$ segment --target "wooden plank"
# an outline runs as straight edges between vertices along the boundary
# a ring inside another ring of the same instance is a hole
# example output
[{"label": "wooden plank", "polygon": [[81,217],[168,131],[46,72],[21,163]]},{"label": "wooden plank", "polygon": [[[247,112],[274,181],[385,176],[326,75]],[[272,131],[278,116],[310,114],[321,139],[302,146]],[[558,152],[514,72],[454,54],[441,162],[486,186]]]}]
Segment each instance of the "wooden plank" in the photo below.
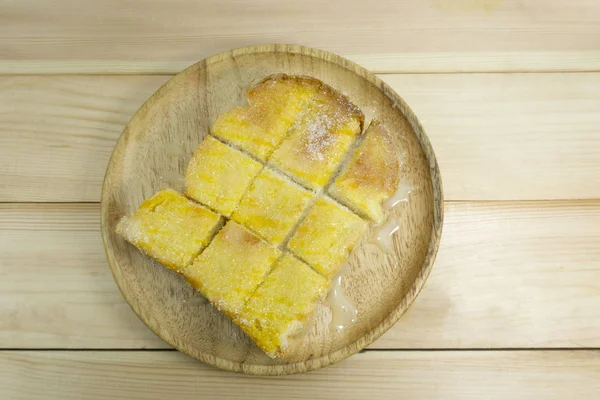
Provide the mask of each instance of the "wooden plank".
[{"label": "wooden plank", "polygon": [[[447,203],[443,238],[437,260],[427,284],[411,309],[390,331],[373,344],[372,348],[447,348],[600,347],[600,291],[594,283],[600,280],[600,200],[591,201],[503,202]],[[97,204],[2,204],[0,210],[0,303],[0,341],[3,348],[161,348],[166,346],[141,323],[125,303],[114,283],[104,257],[98,223],[99,208]]]},{"label": "wooden plank", "polygon": [[600,288],[594,284],[600,276],[600,202],[596,201],[446,203],[444,231],[437,260],[427,284],[413,306],[394,327],[376,343],[375,347],[447,348],[550,347],[600,347]]},{"label": "wooden plank", "polygon": [[3,188],[0,201],[99,201],[102,182],[107,163],[118,137],[130,118],[146,99],[166,81],[169,77],[145,76],[130,77],[112,76],[108,77],[53,77],[49,78],[31,77],[0,78],[0,160],[0,184]]},{"label": "wooden plank", "polygon": [[502,200],[579,199],[600,197],[600,150],[600,74],[477,74],[469,75],[454,74],[450,75],[388,75],[382,76],[408,103],[422,122],[436,152],[444,185],[444,192],[446,200]]},{"label": "wooden plank", "polygon": [[302,44],[335,52],[362,63],[378,72],[423,71],[590,70],[599,67],[600,4],[594,1],[494,0],[408,0],[380,2],[333,0],[324,7],[319,0],[305,0],[301,6],[269,0],[234,0],[230,2],[181,0],[166,7],[163,2],[131,0],[119,1],[103,0],[84,8],[75,0],[63,0],[41,3],[34,0],[9,0],[0,4],[0,73],[47,73],[172,72],[214,53],[248,45],[270,43]]},{"label": "wooden plank", "polygon": [[307,374],[282,377],[266,377],[260,378],[220,371],[204,365],[177,352],[35,352],[0,352],[0,397],[14,399],[153,399],[175,398],[180,399],[229,399],[234,398],[287,399],[363,399],[375,395],[379,399],[409,398],[414,399],[539,399],[596,398],[600,390],[600,350],[583,351],[516,351],[370,352],[356,355],[336,365]]},{"label": "wooden plank", "polygon": [[[413,108],[421,120],[433,144],[441,168],[446,200],[480,200],[579,199],[600,197],[600,89],[600,73],[578,73],[574,74],[500,74],[386,75],[382,76]],[[169,76],[54,76],[50,77],[0,77],[0,168],[0,201],[98,201],[105,168],[116,139],[133,113]]]},{"label": "wooden plank", "polygon": [[105,257],[100,233],[99,206],[70,204],[66,205],[0,205],[0,278],[0,342],[2,347],[66,347],[70,348],[85,347],[103,348],[118,347],[166,347],[137,317],[124,300],[113,279]]}]

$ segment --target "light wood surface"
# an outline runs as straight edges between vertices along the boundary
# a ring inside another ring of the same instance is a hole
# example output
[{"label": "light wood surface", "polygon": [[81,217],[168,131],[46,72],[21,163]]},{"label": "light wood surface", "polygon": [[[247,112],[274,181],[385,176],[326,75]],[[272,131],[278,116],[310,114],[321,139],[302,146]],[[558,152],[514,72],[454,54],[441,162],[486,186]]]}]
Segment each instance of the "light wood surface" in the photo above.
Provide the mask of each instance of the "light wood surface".
[{"label": "light wood surface", "polygon": [[[106,171],[101,198],[101,231],[110,267],[122,293],[140,319],[161,338],[179,350],[206,363],[228,370],[261,375],[280,375],[304,372],[328,366],[356,353],[386,332],[411,305],[427,279],[438,249],[443,219],[443,197],[438,166],[429,141],[418,120],[402,99],[377,77],[359,66],[331,53],[300,46],[269,45],[244,48],[219,54],[204,60],[178,74],[162,86],[135,114],[125,128],[114,149]],[[315,313],[313,326],[292,359],[272,359],[265,354],[227,317],[208,304],[191,306],[201,295],[179,275],[158,265],[124,240],[114,229],[123,216],[132,214],[144,200],[165,187],[182,191],[181,185],[160,178],[167,172],[175,172],[184,177],[187,157],[172,157],[166,150],[170,142],[180,146],[185,154],[191,154],[205,137],[212,122],[220,115],[243,103],[246,91],[255,82],[277,73],[313,77],[344,93],[360,108],[372,110],[371,117],[381,121],[389,131],[393,146],[403,154],[399,180],[413,186],[410,198],[389,211],[389,219],[399,222],[390,254],[367,241],[373,234],[369,227],[344,267],[344,291],[358,310],[356,322],[342,330],[330,329],[331,308],[321,303]]]},{"label": "light wood surface", "polygon": [[[600,293],[594,283],[600,281],[600,200],[588,201],[488,202],[446,202],[444,232],[435,265],[425,287],[413,305],[397,324],[373,344],[370,348],[451,348],[600,347]],[[9,348],[162,348],[168,347],[138,320],[119,293],[105,260],[98,226],[99,206],[95,204],[6,204],[0,207],[0,275],[15,278],[0,280],[0,292],[4,305],[0,312],[0,343]],[[36,251],[26,251],[32,243],[37,243]]]},{"label": "light wood surface", "polygon": [[[600,73],[527,74],[381,74],[382,79],[404,98],[419,117],[434,147],[442,171],[445,198],[449,200],[501,200],[580,199],[600,197],[600,105]],[[155,90],[168,80],[170,76],[19,76],[0,78],[0,160],[0,186],[7,189],[0,192],[0,201],[52,201],[98,201],[104,172],[112,149],[123,127],[132,115]]]},{"label": "light wood surface", "polygon": [[[0,203],[0,233],[0,374],[0,398],[163,398],[176,394],[178,398],[317,398],[317,391],[327,398],[554,399],[598,397],[598,350],[600,346],[600,258],[598,254],[600,214],[600,2],[592,0],[452,0],[348,1],[288,3],[271,0],[177,0],[166,5],[159,0],[101,0],[82,4],[73,0],[6,0],[0,4]],[[302,44],[335,52],[375,72],[407,101],[425,127],[440,163],[446,199],[461,201],[446,203],[446,223],[437,262],[423,291],[401,320],[369,348],[374,350],[313,373],[279,379],[244,377],[209,368],[167,348],[133,313],[117,289],[103,254],[99,225],[100,186],[111,150],[126,123],[143,102],[175,73],[217,51],[268,42]],[[16,348],[40,349],[27,353]]]},{"label": "light wood surface", "polygon": [[[570,398],[581,399],[594,399],[600,391],[600,351],[570,351],[541,352],[521,351],[369,352],[357,355],[336,365],[306,374],[287,377],[256,378],[212,369],[176,352],[0,352],[0,392],[13,400],[58,398],[65,399],[112,399],[227,399],[236,398],[279,399],[283,398],[296,399],[318,398],[323,399],[364,399],[376,394],[377,398],[394,400],[399,398],[422,399],[528,399],[561,400]],[[30,377],[34,377],[36,384],[32,386]]]},{"label": "light wood surface", "polygon": [[0,5],[0,73],[115,72],[176,72],[210,55],[233,48],[267,43],[301,44],[334,52],[360,63],[374,72],[405,71],[426,71],[589,70],[599,65],[600,4],[592,0],[409,0],[375,2],[334,0],[324,5],[318,0],[304,0],[302,6],[270,0],[197,1],[180,0],[168,8],[159,0],[144,1],[142,6],[135,0],[101,0],[84,7],[76,0],[39,1],[33,0],[8,0]]}]

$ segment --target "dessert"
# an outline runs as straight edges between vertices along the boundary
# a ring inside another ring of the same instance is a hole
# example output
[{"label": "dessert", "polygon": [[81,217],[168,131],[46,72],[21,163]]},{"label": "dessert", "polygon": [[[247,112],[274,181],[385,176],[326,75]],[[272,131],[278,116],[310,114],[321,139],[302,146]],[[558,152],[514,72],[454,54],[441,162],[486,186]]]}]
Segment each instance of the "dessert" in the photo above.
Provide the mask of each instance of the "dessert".
[{"label": "dessert", "polygon": [[122,217],[116,228],[116,232],[138,248],[144,253],[174,271],[179,271],[189,265],[192,261],[208,244],[216,232],[222,225],[222,220],[220,216],[199,204],[189,200],[179,193],[170,189],[164,189],[151,198],[144,201],[133,215]]},{"label": "dessert", "polygon": [[235,320],[242,328],[263,351],[272,357],[281,358],[288,358],[292,356],[305,332],[319,300],[323,298],[329,285],[329,281],[317,273],[304,263],[287,253],[283,258],[278,261],[269,275],[247,302],[239,316]]},{"label": "dessert", "polygon": [[238,204],[242,197],[262,168],[262,165],[247,156],[209,136],[207,136],[197,149],[190,160],[185,178],[186,196],[206,205],[224,215],[228,217]]},{"label": "dessert", "polygon": [[237,316],[250,296],[264,280],[281,252],[246,229],[233,221],[229,221],[217,235],[204,251],[196,258],[192,264],[181,272],[194,288],[198,289],[213,305],[226,314],[231,317]]},{"label": "dessert", "polygon": [[303,112],[298,120],[291,128],[287,137],[269,159],[269,164],[281,171],[290,175],[300,183],[310,188],[319,189],[326,185],[334,172],[342,161],[348,150],[361,131],[364,120],[364,114],[344,96],[327,87],[322,87],[311,103]]},{"label": "dessert", "polygon": [[289,129],[309,102],[316,92],[319,86],[319,81],[308,77],[290,76],[281,74],[268,77],[246,92],[249,106],[235,108],[219,116],[211,128],[211,133],[217,137],[242,149],[262,161],[266,160],[287,134]]},{"label": "dessert", "polygon": [[392,196],[398,186],[399,174],[399,160],[390,134],[381,122],[374,120],[366,131],[364,139],[355,150],[350,161],[343,169],[334,183],[329,189],[329,193],[339,201],[350,208],[355,212],[377,223],[382,223],[383,217],[382,202]]},{"label": "dessert", "polygon": [[246,226],[271,243],[280,244],[286,237],[298,220],[314,194],[297,185],[279,174],[265,168],[258,176],[249,190],[242,199],[236,210],[232,215],[232,219]]},{"label": "dessert", "polygon": [[288,247],[294,254],[307,263],[326,278],[331,279],[338,273],[343,263],[348,257],[366,228],[366,223],[360,218],[343,206],[326,197],[320,197],[309,211],[305,218],[300,224],[288,243]]},{"label": "dessert", "polygon": [[247,91],[248,106],[235,108],[219,116],[189,162],[185,180],[185,194],[191,200],[172,190],[163,190],[142,204],[132,216],[122,218],[117,227],[117,232],[147,255],[185,276],[186,280],[214,305],[238,324],[261,349],[271,357],[293,359],[311,324],[313,314],[366,229],[367,223],[362,217],[379,223],[384,215],[380,204],[393,193],[398,183],[398,162],[389,134],[380,122],[373,121],[362,139],[361,134],[365,116],[347,97],[314,78],[279,74],[268,77]]}]

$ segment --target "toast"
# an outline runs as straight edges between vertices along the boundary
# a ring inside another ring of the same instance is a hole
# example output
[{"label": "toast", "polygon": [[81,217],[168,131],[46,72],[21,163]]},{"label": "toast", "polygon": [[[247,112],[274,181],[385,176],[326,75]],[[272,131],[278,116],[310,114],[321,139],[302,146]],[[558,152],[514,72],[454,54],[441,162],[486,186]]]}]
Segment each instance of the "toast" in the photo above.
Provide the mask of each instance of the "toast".
[{"label": "toast", "polygon": [[382,202],[388,199],[395,191],[398,186],[400,165],[393,141],[389,133],[383,124],[377,120],[373,120],[365,133],[365,138],[355,150],[350,161],[343,169],[338,177],[329,189],[329,193],[339,201],[360,215],[380,224],[384,217],[382,207]]},{"label": "toast", "polygon": [[201,205],[189,200],[179,193],[170,189],[164,189],[151,198],[144,201],[133,215],[122,217],[117,226],[116,232],[147,255],[174,271],[179,271],[191,264],[193,260],[208,244],[216,232],[222,225],[222,217]]},{"label": "toast", "polygon": [[398,183],[399,164],[388,133],[380,122],[373,121],[351,155],[350,150],[362,134],[364,115],[348,98],[316,78],[278,74],[268,77],[246,91],[249,106],[235,108],[219,116],[189,162],[185,180],[185,194],[199,204],[172,190],[163,190],[146,202],[130,217],[123,217],[116,231],[156,260],[185,276],[186,280],[216,307],[238,324],[265,353],[274,358],[292,359],[296,356],[319,303],[365,231],[367,223],[363,218],[379,222],[383,215],[381,203],[392,195]]},{"label": "toast", "polygon": [[273,270],[250,298],[235,321],[267,355],[273,358],[292,358],[307,330],[307,324],[314,312],[318,303],[324,296],[330,283],[304,263],[289,254],[287,254],[275,264]]},{"label": "toast", "polygon": [[313,197],[313,193],[304,189],[277,173],[266,168],[261,171],[249,190],[244,196],[236,210],[232,215],[232,219],[244,225],[271,243],[278,245],[285,239],[304,211]]},{"label": "toast", "polygon": [[211,137],[207,136],[197,149],[190,160],[188,166],[185,179],[185,195],[212,208],[228,218],[262,168],[261,164]]},{"label": "toast", "polygon": [[272,268],[273,264],[281,254],[279,250],[268,244],[242,226],[233,221],[229,221],[208,246],[194,261],[192,265],[183,270],[182,273],[191,285],[198,290],[218,309],[233,318],[237,316],[252,294],[263,281]]},{"label": "toast", "polygon": [[361,133],[364,121],[364,115],[350,100],[330,87],[323,84],[309,105],[302,113],[298,120],[291,128],[287,137],[274,152],[269,160],[269,164],[286,173],[305,186],[315,189],[319,189],[326,185],[331,177],[342,161],[354,141]]},{"label": "toast", "polygon": [[307,77],[280,74],[269,76],[247,91],[248,107],[237,107],[219,116],[211,128],[211,133],[217,137],[242,149],[262,161],[266,160],[286,136],[288,131],[314,96],[320,85],[318,80]]},{"label": "toast", "polygon": [[333,278],[340,270],[344,262],[348,257],[363,234],[366,228],[366,222],[345,207],[326,197],[320,197],[308,212],[306,216],[292,236],[287,246],[291,252],[308,264],[327,279]]}]

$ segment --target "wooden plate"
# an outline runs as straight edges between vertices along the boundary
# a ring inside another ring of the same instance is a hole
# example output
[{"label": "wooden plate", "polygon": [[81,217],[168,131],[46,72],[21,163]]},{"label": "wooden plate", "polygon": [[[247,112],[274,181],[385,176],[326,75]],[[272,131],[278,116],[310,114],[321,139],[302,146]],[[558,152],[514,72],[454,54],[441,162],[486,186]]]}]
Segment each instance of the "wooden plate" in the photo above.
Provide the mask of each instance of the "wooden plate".
[{"label": "wooden plate", "polygon": [[[279,375],[314,370],[339,361],[357,352],[374,341],[394,324],[414,300],[431,270],[441,235],[443,208],[440,174],[431,145],[415,115],[400,97],[377,77],[356,64],[330,53],[300,46],[268,45],[239,49],[219,54],[197,63],[172,78],[139,109],[124,130],[114,150],[107,169],[102,194],[102,233],[108,260],[116,281],[125,298],[144,323],[165,341],[181,351],[204,362],[224,369],[252,374]],[[180,276],[152,261],[115,234],[114,229],[119,218],[134,211],[141,202],[162,188],[171,187],[182,191],[184,185],[173,177],[184,174],[189,156],[203,139],[217,115],[245,102],[244,90],[269,74],[280,73],[312,75],[346,94],[368,114],[374,112],[394,134],[403,155],[402,180],[415,186],[408,201],[393,208],[401,224],[394,243],[394,254],[386,254],[377,247],[366,242],[360,245],[349,261],[344,278],[344,289],[359,309],[358,322],[339,333],[330,328],[331,310],[323,304],[318,311],[316,323],[304,348],[302,361],[291,363],[270,359],[260,351],[238,327],[214,308]]]}]

